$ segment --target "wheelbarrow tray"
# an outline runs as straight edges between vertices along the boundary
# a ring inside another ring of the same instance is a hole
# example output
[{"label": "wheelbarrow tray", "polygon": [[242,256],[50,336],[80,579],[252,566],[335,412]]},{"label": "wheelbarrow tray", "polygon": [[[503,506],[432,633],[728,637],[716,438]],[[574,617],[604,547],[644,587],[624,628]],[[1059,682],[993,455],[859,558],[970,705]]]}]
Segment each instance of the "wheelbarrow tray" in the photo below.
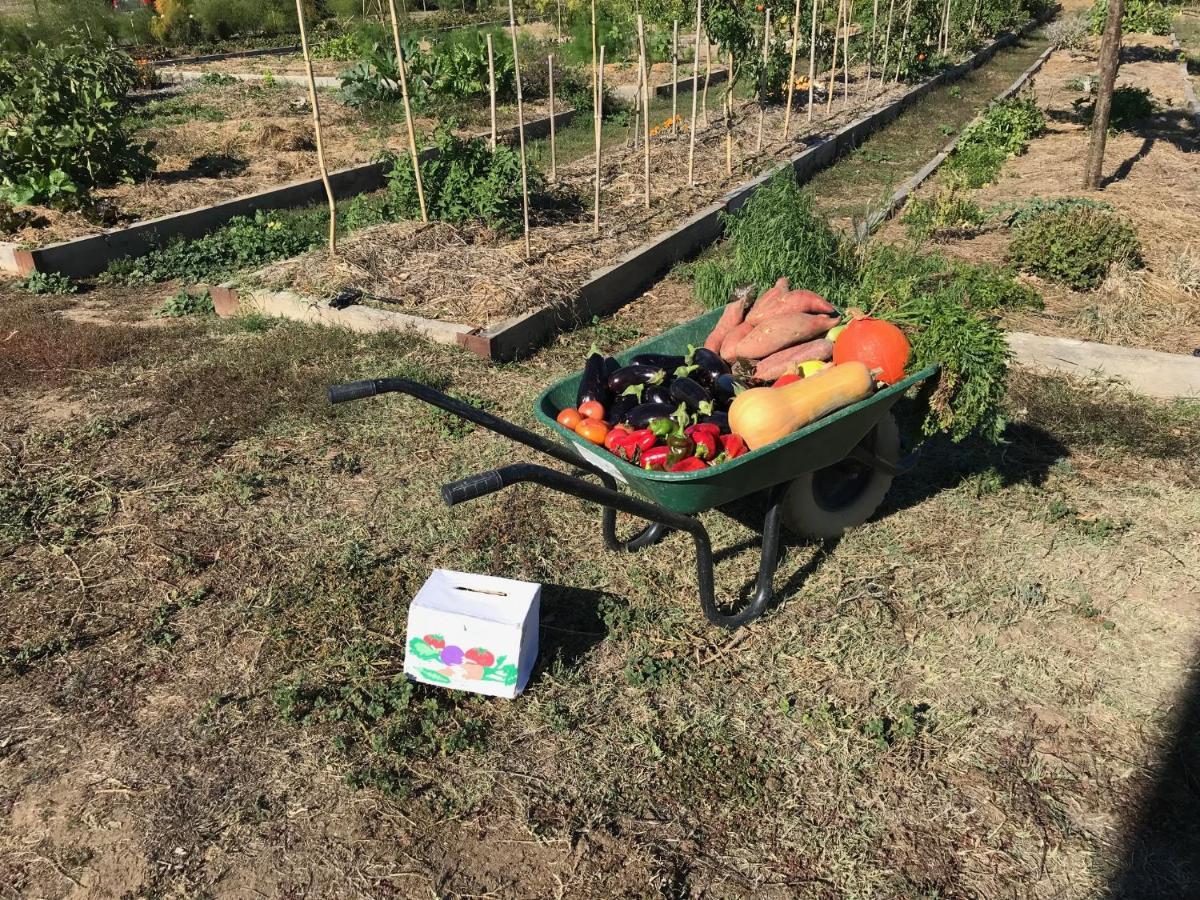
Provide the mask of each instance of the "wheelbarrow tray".
[{"label": "wheelbarrow tray", "polygon": [[[803,473],[821,469],[843,460],[910,389],[936,373],[937,366],[930,366],[858,402],[819,419],[783,439],[720,465],[694,472],[669,473],[642,469],[587,441],[554,421],[561,410],[575,405],[583,369],[551,386],[538,397],[535,409],[537,418],[563,438],[583,460],[607,473],[637,493],[677,513],[690,514],[718,507],[753,493],[793,479]],[[622,366],[639,353],[686,354],[688,345],[701,346],[723,311],[721,307],[615,355]]]}]

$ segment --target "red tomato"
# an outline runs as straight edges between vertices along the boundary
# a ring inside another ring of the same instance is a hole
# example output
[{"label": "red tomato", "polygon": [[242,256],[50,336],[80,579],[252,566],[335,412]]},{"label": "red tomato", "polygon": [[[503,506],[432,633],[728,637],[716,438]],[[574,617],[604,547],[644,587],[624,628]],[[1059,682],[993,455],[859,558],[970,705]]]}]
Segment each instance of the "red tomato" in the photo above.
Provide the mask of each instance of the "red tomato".
[{"label": "red tomato", "polygon": [[586,418],[599,420],[604,418],[605,410],[602,404],[596,401],[588,401],[580,405],[579,410],[580,414]]},{"label": "red tomato", "polygon": [[796,373],[787,373],[776,380],[772,386],[775,387],[781,387],[802,380],[802,376]]},{"label": "red tomato", "polygon": [[604,440],[604,445],[610,452],[617,453],[618,445],[629,436],[630,431],[625,425],[617,425],[610,429]]},{"label": "red tomato", "polygon": [[561,411],[556,418],[557,423],[569,429],[574,430],[581,420],[582,416],[578,410],[574,408],[568,408]]},{"label": "red tomato", "polygon": [[601,419],[589,418],[585,418],[575,427],[575,432],[589,442],[599,445],[603,445],[609,429],[606,423]]}]

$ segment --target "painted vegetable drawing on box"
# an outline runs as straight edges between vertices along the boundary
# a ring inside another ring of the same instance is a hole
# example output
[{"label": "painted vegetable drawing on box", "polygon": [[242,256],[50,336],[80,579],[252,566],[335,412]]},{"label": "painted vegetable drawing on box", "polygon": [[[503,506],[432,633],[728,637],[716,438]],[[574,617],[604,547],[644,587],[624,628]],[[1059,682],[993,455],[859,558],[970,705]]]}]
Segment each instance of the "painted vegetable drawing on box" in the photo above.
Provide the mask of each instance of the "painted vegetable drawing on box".
[{"label": "painted vegetable drawing on box", "polygon": [[449,684],[456,678],[471,681],[491,681],[510,686],[516,684],[518,676],[517,666],[505,663],[506,656],[495,657],[493,653],[481,647],[466,649],[447,643],[442,635],[430,634],[420,638],[413,638],[409,644],[409,652],[427,664],[420,669],[421,676],[436,683]]}]

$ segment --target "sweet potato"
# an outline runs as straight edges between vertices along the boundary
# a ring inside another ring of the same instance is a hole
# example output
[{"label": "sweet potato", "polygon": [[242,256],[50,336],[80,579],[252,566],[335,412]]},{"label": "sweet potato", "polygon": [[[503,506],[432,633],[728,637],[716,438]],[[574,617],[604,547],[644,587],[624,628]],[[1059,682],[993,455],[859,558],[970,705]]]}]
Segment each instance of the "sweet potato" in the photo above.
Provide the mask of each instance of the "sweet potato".
[{"label": "sweet potato", "polygon": [[776,352],[761,360],[754,369],[754,378],[765,381],[772,381],[797,368],[800,363],[811,360],[829,361],[832,357],[833,344],[823,336]]},{"label": "sweet potato", "polygon": [[[752,329],[739,340],[735,347],[728,348],[734,358],[743,357],[753,359],[763,359],[780,350],[822,335],[837,324],[840,317],[802,313],[795,313],[774,316],[756,325],[749,323]],[[726,348],[723,343],[721,356],[726,357]]]},{"label": "sweet potato", "polygon": [[756,308],[762,305],[770,306],[780,297],[787,293],[790,289],[789,281],[786,277],[782,277],[777,280],[773,286],[762,293],[758,298],[754,305]]},{"label": "sweet potato", "polygon": [[734,328],[743,322],[747,313],[754,304],[752,286],[747,285],[736,288],[713,330],[705,340],[704,347],[714,352],[718,352],[726,335]]},{"label": "sweet potato", "polygon": [[775,296],[768,301],[765,294],[759,301],[747,319],[757,324],[777,315],[801,313],[820,314],[835,314],[835,308],[818,294],[804,289],[797,289],[784,292]]},{"label": "sweet potato", "polygon": [[744,337],[757,327],[748,321],[743,321],[728,332],[723,341],[719,351],[722,358],[725,362],[732,363],[737,357],[736,349]]}]

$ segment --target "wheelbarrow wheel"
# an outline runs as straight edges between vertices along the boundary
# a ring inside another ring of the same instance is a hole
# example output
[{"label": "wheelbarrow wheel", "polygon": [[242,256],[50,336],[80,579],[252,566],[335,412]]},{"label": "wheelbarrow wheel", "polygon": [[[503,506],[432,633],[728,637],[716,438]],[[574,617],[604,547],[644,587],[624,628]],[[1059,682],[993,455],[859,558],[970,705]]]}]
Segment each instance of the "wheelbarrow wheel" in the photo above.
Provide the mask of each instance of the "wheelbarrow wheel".
[{"label": "wheelbarrow wheel", "polygon": [[[838,537],[848,529],[864,523],[877,511],[890,487],[894,476],[850,457],[831,466],[803,474],[792,482],[784,498],[782,507],[783,523],[792,533],[809,538],[822,539]],[[895,465],[900,457],[900,433],[894,416],[890,413],[881,419],[860,445],[883,461]]]}]

